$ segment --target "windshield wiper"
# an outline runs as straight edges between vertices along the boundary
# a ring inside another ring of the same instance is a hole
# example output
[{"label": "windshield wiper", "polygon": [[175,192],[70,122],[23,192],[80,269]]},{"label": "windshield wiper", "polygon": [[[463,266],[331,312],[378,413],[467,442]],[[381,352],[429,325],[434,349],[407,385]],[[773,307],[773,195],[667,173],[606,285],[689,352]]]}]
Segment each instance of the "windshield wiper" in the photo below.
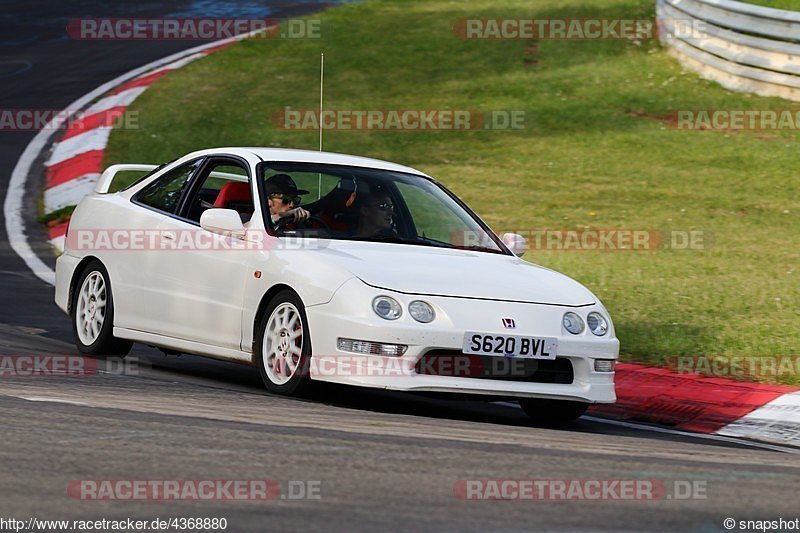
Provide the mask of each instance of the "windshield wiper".
[{"label": "windshield wiper", "polygon": [[436,245],[425,240],[405,238],[398,235],[382,234],[377,234],[372,236],[362,237],[355,237],[351,240],[374,242],[396,243],[403,244],[408,244],[424,246],[436,246]]},{"label": "windshield wiper", "polygon": [[441,241],[419,236],[415,238],[405,238],[398,235],[377,234],[372,236],[357,238],[353,238],[353,240],[374,242],[381,242],[405,244],[443,248],[492,253],[504,255],[506,254],[500,249],[477,245],[461,246],[457,246]]},{"label": "windshield wiper", "polygon": [[447,248],[453,248],[454,246],[450,243],[449,243],[426,237],[424,236],[418,236],[417,239],[426,244],[432,246]]},{"label": "windshield wiper", "polygon": [[492,253],[506,255],[505,252],[499,249],[478,245],[470,245],[466,246],[463,245],[459,246],[453,246],[454,249]]},{"label": "windshield wiper", "polygon": [[479,251],[493,253],[498,253],[505,254],[502,250],[485,246],[477,245],[456,245],[422,236],[418,237],[433,246],[444,247],[454,249],[474,251]]}]

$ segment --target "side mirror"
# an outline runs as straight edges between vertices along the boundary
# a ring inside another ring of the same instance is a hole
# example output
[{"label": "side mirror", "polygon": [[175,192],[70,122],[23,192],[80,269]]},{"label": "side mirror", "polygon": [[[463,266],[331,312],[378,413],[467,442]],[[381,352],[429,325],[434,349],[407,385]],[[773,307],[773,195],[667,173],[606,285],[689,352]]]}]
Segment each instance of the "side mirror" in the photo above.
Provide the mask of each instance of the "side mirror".
[{"label": "side mirror", "polygon": [[516,256],[521,257],[529,249],[527,240],[521,235],[514,233],[504,233],[501,238],[504,243]]},{"label": "side mirror", "polygon": [[238,237],[243,237],[246,232],[238,212],[232,209],[216,208],[211,208],[203,212],[200,219],[200,226],[205,230],[214,233],[224,235],[230,235]]}]

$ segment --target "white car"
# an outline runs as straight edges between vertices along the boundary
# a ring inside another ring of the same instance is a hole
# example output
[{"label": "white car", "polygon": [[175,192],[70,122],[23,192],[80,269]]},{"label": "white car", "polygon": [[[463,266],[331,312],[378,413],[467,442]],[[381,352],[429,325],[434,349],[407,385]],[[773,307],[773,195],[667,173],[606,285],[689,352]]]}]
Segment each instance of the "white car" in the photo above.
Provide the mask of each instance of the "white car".
[{"label": "white car", "polygon": [[[614,403],[614,366],[620,349],[610,317],[598,298],[579,283],[559,273],[520,259],[526,241],[514,233],[498,237],[454,194],[418,170],[383,161],[333,153],[265,148],[221,148],[195,152],[164,165],[116,165],[104,171],[93,193],[81,201],[71,217],[64,252],[57,260],[55,302],[71,316],[77,349],[89,355],[127,354],[133,341],[159,347],[166,353],[189,353],[257,366],[267,388],[275,394],[299,394],[314,380],[394,390],[463,393],[486,398],[515,398],[532,418],[550,422],[576,419],[593,403]],[[143,169],[151,172],[120,192],[107,192],[117,173]],[[299,190],[295,195],[273,193],[278,174],[289,176]],[[311,215],[309,219],[279,218],[275,210],[295,208],[295,202]]]}]

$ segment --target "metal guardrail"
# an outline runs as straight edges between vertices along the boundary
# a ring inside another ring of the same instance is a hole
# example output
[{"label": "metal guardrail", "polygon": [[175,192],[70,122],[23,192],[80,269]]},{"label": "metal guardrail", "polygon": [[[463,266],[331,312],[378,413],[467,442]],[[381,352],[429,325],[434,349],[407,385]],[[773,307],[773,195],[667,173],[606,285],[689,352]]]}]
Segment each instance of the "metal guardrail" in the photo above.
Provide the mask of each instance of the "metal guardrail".
[{"label": "metal guardrail", "polygon": [[661,41],[682,64],[705,78],[719,83],[730,90],[754,93],[765,96],[776,96],[800,102],[800,12],[767,8],[730,0],[656,0],[657,16]]}]

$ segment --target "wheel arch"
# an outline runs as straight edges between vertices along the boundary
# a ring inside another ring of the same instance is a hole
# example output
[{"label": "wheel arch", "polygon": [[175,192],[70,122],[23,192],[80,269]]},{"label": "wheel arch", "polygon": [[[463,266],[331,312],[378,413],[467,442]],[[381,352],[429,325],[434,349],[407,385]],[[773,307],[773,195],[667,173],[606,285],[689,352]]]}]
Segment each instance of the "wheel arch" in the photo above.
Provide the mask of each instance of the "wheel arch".
[{"label": "wheel arch", "polygon": [[[90,255],[85,257],[78,263],[73,271],[69,287],[67,305],[68,313],[71,313],[72,309],[74,292],[76,283],[85,268],[90,262],[95,261],[99,262],[106,270],[108,270],[104,263],[100,259],[92,255]],[[110,278],[109,283],[110,285]]]},{"label": "wheel arch", "polygon": [[252,344],[253,351],[255,351],[255,345],[258,334],[257,329],[268,304],[273,299],[275,295],[284,290],[291,290],[300,300],[305,305],[301,296],[294,288],[287,284],[283,283],[277,283],[269,288],[262,297],[255,313],[252,326],[253,330],[252,332],[253,336]]}]

